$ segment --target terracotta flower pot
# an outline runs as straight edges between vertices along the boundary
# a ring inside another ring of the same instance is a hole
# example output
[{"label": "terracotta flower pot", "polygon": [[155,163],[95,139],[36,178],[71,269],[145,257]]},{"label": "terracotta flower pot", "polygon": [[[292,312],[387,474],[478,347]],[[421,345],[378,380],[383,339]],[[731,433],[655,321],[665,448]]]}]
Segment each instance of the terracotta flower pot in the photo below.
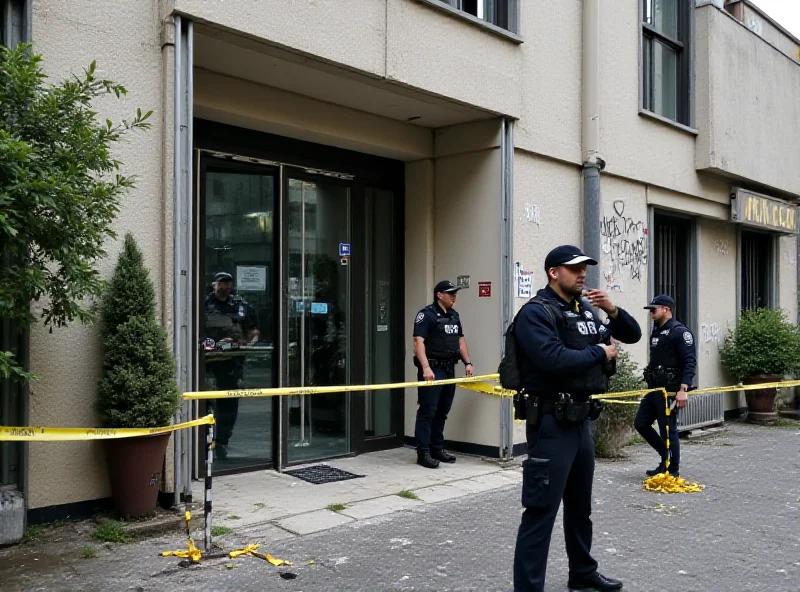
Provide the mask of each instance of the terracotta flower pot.
[{"label": "terracotta flower pot", "polygon": [[[777,395],[777,388],[772,387],[757,390],[745,391],[748,410],[748,422],[765,425],[774,423],[777,419],[777,415],[775,411],[775,399]],[[754,375],[744,379],[743,384],[749,385],[763,383],[778,382],[782,380],[782,376],[772,375]]]},{"label": "terracotta flower pot", "polygon": [[107,464],[115,510],[118,515],[124,517],[139,517],[147,515],[155,509],[159,490],[166,449],[171,434],[167,433],[138,437],[104,441]]}]

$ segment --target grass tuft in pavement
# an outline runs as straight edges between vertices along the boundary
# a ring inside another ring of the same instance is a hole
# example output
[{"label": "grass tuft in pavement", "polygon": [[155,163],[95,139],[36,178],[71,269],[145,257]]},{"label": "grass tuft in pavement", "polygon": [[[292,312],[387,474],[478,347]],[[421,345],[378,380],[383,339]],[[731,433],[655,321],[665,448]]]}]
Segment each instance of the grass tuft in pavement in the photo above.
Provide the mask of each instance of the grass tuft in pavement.
[{"label": "grass tuft in pavement", "polygon": [[232,533],[233,529],[225,526],[221,526],[213,526],[211,531],[212,537],[219,537],[227,535]]},{"label": "grass tuft in pavement", "polygon": [[420,498],[414,492],[406,490],[399,491],[396,495],[402,498],[412,500],[419,500]]},{"label": "grass tuft in pavement", "polygon": [[121,523],[114,521],[105,521],[99,525],[91,535],[92,539],[103,542],[107,542],[127,544],[133,542],[133,537],[127,533],[125,531]]},{"label": "grass tuft in pavement", "polygon": [[346,509],[346,505],[339,503],[336,503],[326,506],[327,511],[328,510],[334,512],[340,512]]},{"label": "grass tuft in pavement", "polygon": [[83,550],[82,553],[82,558],[85,559],[92,559],[97,557],[95,549],[91,546],[90,545],[86,545]]}]

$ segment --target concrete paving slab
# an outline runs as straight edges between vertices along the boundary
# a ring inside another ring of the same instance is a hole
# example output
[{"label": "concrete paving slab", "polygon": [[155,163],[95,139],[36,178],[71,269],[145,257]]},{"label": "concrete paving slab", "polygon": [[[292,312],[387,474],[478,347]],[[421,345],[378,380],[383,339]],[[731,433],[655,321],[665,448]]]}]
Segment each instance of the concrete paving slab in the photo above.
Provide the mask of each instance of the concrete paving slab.
[{"label": "concrete paving slab", "polygon": [[420,506],[421,502],[416,500],[408,499],[393,495],[355,503],[348,505],[346,509],[339,512],[340,514],[351,517],[358,520],[362,520]]},{"label": "concrete paving slab", "polygon": [[430,503],[434,503],[449,500],[468,495],[468,491],[462,488],[457,488],[450,485],[437,485],[413,491],[423,502]]},{"label": "concrete paving slab", "polygon": [[292,533],[300,535],[305,535],[326,530],[355,521],[353,518],[327,510],[320,510],[283,519],[276,521],[276,525]]}]

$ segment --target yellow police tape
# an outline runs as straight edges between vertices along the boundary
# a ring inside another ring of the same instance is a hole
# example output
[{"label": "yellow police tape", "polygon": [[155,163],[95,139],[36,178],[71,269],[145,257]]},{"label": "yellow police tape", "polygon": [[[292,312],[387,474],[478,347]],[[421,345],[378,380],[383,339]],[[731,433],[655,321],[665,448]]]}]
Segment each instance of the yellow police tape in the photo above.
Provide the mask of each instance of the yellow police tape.
[{"label": "yellow police tape", "polygon": [[150,428],[69,428],[47,427],[12,427],[0,426],[0,441],[82,441],[116,439],[167,433],[188,428],[206,425],[211,425],[215,423],[213,415],[210,414],[201,418],[191,421],[162,427]]}]

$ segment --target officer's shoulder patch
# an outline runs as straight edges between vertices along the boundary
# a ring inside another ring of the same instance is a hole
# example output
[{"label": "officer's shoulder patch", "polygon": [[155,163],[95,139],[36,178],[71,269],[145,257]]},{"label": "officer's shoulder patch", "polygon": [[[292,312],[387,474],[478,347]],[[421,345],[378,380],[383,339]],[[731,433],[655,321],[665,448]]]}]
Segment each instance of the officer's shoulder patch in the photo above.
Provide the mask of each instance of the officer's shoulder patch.
[{"label": "officer's shoulder patch", "polygon": [[687,329],[683,334],[683,338],[686,344],[689,345],[693,345],[694,341],[692,334]]},{"label": "officer's shoulder patch", "polygon": [[423,312],[419,312],[415,320],[415,324],[419,324],[420,323],[424,320],[425,316],[425,313]]}]

